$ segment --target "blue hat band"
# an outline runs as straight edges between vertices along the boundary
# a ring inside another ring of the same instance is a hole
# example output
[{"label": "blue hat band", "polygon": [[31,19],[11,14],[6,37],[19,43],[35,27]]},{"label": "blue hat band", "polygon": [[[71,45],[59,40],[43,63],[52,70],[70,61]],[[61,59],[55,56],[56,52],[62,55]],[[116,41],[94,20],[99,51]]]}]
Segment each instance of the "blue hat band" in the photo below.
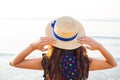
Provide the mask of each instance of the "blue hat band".
[{"label": "blue hat band", "polygon": [[56,21],[54,21],[51,25],[51,26],[53,29],[53,33],[56,38],[62,41],[70,41],[76,38],[78,34],[77,32],[74,36],[73,36],[69,38],[64,38],[60,36],[55,33],[54,28]]}]

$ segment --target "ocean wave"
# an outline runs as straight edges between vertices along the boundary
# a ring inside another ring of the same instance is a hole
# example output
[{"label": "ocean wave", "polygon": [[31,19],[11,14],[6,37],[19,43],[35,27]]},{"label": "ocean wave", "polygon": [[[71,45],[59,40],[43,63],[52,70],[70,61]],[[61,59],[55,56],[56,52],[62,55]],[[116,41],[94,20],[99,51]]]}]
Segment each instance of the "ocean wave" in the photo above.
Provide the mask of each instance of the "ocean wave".
[{"label": "ocean wave", "polygon": [[108,39],[120,39],[120,36],[92,36],[93,38],[97,38]]}]

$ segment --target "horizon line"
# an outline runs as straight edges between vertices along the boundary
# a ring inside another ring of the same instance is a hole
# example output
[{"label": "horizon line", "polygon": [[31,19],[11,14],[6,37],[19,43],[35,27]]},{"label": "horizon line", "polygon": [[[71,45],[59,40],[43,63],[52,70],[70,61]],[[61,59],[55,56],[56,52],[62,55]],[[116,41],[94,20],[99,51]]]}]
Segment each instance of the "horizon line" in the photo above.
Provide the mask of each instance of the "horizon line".
[{"label": "horizon line", "polygon": [[[45,20],[49,19],[47,20],[52,19],[52,17],[48,18],[49,17],[0,17],[0,20],[41,20],[41,19]],[[120,18],[108,18],[110,19],[106,18],[107,19],[101,18],[92,18],[94,19],[90,18],[77,18],[80,19],[82,21],[91,21],[104,22],[120,22]]]}]

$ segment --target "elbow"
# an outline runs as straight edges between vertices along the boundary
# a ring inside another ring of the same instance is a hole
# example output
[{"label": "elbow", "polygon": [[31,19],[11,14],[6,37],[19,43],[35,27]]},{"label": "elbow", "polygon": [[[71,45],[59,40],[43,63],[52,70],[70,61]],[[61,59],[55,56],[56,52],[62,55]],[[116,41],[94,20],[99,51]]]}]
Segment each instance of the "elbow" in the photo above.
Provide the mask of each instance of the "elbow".
[{"label": "elbow", "polygon": [[10,66],[14,66],[13,62],[11,60],[9,63]]},{"label": "elbow", "polygon": [[115,63],[111,66],[115,67],[119,64]]},{"label": "elbow", "polygon": [[111,68],[116,67],[118,65],[115,61],[115,63],[111,64]]},{"label": "elbow", "polygon": [[9,64],[10,66],[14,66],[15,68],[16,65],[17,64],[12,61],[10,61]]}]

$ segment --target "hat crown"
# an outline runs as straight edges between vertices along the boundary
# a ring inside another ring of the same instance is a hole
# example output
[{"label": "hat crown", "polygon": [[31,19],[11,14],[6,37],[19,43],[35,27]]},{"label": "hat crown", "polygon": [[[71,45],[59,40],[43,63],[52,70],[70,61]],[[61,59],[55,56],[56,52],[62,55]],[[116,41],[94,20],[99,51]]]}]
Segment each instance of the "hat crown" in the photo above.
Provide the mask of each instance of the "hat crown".
[{"label": "hat crown", "polygon": [[56,23],[54,29],[55,33],[61,37],[65,38],[69,38],[75,35],[78,31],[78,25],[77,21],[70,17],[62,17],[58,19],[57,18]]},{"label": "hat crown", "polygon": [[45,32],[46,32],[46,36],[51,38],[56,39],[56,41],[53,45],[53,46],[63,49],[72,50],[70,49],[75,49],[81,46],[81,45],[82,44],[78,43],[77,38],[79,36],[85,36],[85,31],[81,23],[78,21],[72,18],[67,16],[63,16],[63,17],[58,18],[51,21],[47,26]]}]

